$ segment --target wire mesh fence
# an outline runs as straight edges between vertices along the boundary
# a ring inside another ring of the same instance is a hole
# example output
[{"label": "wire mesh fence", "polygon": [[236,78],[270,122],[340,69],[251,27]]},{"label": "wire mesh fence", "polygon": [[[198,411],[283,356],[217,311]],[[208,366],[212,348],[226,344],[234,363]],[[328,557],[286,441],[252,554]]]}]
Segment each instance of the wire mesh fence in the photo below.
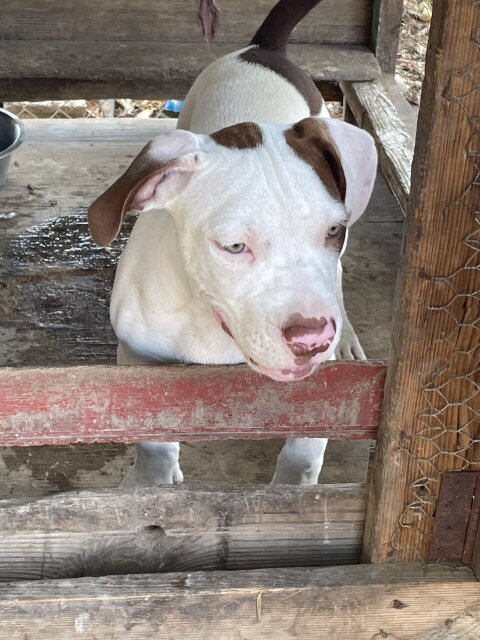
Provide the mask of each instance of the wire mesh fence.
[{"label": "wire mesh fence", "polygon": [[22,118],[27,119],[53,118],[60,119],[87,118],[105,118],[109,117],[126,118],[162,118],[170,116],[172,111],[168,109],[168,101],[162,100],[107,99],[101,100],[79,99],[81,100],[57,100],[34,102],[8,102],[4,104],[5,108]]},{"label": "wire mesh fence", "polygon": [[[434,332],[431,336],[432,368],[421,390],[422,406],[413,425],[408,425],[398,451],[399,460],[409,477],[408,489],[401,514],[390,541],[391,551],[395,557],[425,559],[432,534],[441,481],[445,471],[480,471],[480,188],[479,114],[480,98],[477,69],[470,66],[456,68],[452,66],[451,77],[441,96],[448,103],[452,119],[460,118],[462,130],[468,132],[468,140],[464,150],[464,166],[455,167],[466,179],[459,193],[452,193],[452,200],[442,211],[443,219],[448,219],[452,234],[457,234],[459,216],[465,215],[471,219],[467,232],[459,234],[458,248],[455,254],[455,267],[444,273],[423,275],[436,285],[425,296],[424,317],[434,319]],[[398,60],[399,68],[410,81],[409,91],[413,102],[419,103],[432,7],[432,3],[425,0],[406,0]],[[468,29],[478,50],[477,25],[469,25]],[[405,55],[413,34],[416,39],[413,57]]]}]

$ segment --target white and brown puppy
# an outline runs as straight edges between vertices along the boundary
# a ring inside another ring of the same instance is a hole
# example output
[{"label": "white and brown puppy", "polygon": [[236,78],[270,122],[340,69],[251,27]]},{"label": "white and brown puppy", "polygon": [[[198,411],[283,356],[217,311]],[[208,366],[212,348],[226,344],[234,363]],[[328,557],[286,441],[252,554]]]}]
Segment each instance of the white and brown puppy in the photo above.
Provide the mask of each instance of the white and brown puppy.
[{"label": "white and brown puppy", "polygon": [[[319,0],[279,0],[247,48],[217,60],[199,76],[188,95],[175,131],[159,136],[147,145],[126,172],[90,207],[89,222],[93,239],[106,246],[117,236],[125,213],[142,211],[119,262],[111,302],[111,321],[119,341],[118,364],[153,364],[161,362],[220,364],[248,363],[253,369],[278,381],[295,381],[313,373],[321,362],[335,357],[335,349],[345,358],[365,357],[345,313],[342,297],[340,256],[345,247],[347,229],[365,211],[376,175],[376,151],[371,137],[359,128],[329,118],[324,103],[311,79],[284,56],[290,30]],[[147,443],[137,446],[137,458],[123,486],[182,482],[178,444]],[[274,482],[306,484],[317,483],[326,444],[326,439],[288,440],[278,458]]]}]

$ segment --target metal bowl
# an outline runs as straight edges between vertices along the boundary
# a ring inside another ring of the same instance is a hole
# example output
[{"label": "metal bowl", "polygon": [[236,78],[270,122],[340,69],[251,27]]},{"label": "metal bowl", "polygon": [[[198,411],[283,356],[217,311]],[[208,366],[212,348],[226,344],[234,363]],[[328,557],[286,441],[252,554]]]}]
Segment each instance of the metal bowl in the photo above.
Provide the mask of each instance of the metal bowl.
[{"label": "metal bowl", "polygon": [[25,133],[25,128],[23,122],[17,116],[5,110],[0,108],[0,186],[4,185],[7,179],[7,173],[12,153],[23,141]]}]

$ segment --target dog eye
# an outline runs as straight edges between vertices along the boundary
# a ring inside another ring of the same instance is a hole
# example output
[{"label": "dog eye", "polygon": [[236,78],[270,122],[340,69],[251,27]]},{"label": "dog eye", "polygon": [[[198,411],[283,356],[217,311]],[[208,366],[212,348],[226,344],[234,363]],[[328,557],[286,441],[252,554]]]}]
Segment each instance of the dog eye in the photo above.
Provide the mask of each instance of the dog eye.
[{"label": "dog eye", "polygon": [[342,228],[342,225],[338,224],[340,225],[335,225],[330,227],[327,233],[327,236],[330,237],[334,237],[339,233]]},{"label": "dog eye", "polygon": [[235,243],[230,245],[226,245],[222,248],[228,252],[234,254],[239,254],[245,252],[246,248],[247,248],[245,244],[246,243]]}]

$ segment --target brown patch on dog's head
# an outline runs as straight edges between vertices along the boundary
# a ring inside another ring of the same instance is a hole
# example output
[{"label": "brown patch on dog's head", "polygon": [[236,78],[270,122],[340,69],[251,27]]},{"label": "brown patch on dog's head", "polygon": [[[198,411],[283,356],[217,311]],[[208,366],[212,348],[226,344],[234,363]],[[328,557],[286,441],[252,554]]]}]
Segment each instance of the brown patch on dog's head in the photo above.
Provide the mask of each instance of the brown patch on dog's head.
[{"label": "brown patch on dog's head", "polygon": [[263,144],[263,140],[262,131],[258,125],[252,122],[246,122],[230,126],[211,134],[211,137],[216,143],[229,148],[242,149],[248,149],[255,148]]},{"label": "brown patch on dog's head", "polygon": [[305,118],[297,123],[290,129],[285,130],[286,142],[302,160],[310,164],[330,194],[338,200],[345,201],[346,189],[346,181],[344,172],[337,147],[332,139],[326,126],[315,118]]}]

